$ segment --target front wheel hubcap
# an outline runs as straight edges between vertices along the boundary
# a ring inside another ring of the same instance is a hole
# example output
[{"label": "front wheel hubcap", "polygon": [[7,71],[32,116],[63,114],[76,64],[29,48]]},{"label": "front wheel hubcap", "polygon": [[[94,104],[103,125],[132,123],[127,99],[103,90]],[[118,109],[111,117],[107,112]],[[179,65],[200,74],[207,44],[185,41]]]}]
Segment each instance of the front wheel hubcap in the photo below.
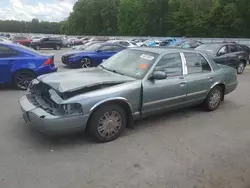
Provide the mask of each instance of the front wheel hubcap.
[{"label": "front wheel hubcap", "polygon": [[82,68],[87,68],[91,67],[91,63],[90,59],[86,58],[84,58],[81,62]]},{"label": "front wheel hubcap", "polygon": [[220,103],[221,97],[221,92],[219,90],[215,90],[215,92],[214,90],[210,97],[209,103],[212,108],[214,108]]},{"label": "front wheel hubcap", "polygon": [[116,135],[120,130],[122,126],[122,118],[120,114],[119,113],[115,111],[110,111],[112,112],[107,112],[99,119],[98,126],[98,133],[103,137],[108,139]]}]

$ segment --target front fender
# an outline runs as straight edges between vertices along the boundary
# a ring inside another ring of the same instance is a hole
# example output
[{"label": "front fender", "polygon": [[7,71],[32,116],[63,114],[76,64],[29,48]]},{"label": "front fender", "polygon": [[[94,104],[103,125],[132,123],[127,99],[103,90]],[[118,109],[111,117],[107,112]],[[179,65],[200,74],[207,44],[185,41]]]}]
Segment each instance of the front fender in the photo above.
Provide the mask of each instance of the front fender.
[{"label": "front fender", "polygon": [[117,101],[125,102],[130,108],[130,109],[132,113],[132,106],[126,98],[122,97],[115,97],[111,98],[105,99],[97,103],[91,108],[89,112],[91,113],[97,108],[101,105],[108,102]]}]

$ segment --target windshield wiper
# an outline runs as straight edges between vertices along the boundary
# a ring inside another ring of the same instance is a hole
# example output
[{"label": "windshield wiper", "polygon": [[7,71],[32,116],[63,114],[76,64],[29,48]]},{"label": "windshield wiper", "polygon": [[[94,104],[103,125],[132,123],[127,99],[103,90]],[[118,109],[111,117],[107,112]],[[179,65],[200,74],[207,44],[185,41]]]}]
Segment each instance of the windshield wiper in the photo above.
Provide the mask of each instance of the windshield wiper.
[{"label": "windshield wiper", "polygon": [[117,74],[124,75],[123,73],[118,72],[115,70],[109,69],[103,66],[104,65],[98,65],[101,67],[106,70]]},{"label": "windshield wiper", "polygon": [[124,75],[123,73],[118,72],[115,70],[108,70],[110,71],[117,74]]}]

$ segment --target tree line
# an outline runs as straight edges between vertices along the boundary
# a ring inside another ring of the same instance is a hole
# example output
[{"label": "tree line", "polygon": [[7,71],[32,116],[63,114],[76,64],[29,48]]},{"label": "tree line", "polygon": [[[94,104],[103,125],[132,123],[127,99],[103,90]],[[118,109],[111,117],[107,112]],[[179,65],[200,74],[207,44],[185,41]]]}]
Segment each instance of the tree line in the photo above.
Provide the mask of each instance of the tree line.
[{"label": "tree line", "polygon": [[81,35],[134,36],[158,36],[213,37],[250,37],[250,0],[78,0],[75,4],[71,13],[67,20],[59,23],[53,22],[41,22],[34,18],[31,22],[17,21],[0,21],[0,32],[19,32],[42,33],[76,35]]},{"label": "tree line", "polygon": [[0,32],[6,32],[6,33],[10,32],[17,33],[34,33],[53,34],[60,34],[60,28],[62,24],[57,22],[47,22],[41,21],[41,23],[38,19],[34,18],[31,22],[24,21],[8,20],[0,20]]},{"label": "tree line", "polygon": [[139,36],[169,36],[202,37],[250,37],[250,0],[79,0],[75,4],[72,12],[67,20],[61,24],[61,32],[65,34],[106,35]]}]

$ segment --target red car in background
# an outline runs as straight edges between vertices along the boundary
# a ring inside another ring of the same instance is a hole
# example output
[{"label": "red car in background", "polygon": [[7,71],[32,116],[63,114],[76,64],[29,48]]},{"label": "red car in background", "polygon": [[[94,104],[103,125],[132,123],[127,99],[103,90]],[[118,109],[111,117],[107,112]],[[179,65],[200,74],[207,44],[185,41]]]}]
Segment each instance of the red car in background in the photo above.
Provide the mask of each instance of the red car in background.
[{"label": "red car in background", "polygon": [[13,42],[21,44],[25,46],[30,46],[32,41],[33,40],[25,36],[14,36],[12,39]]},{"label": "red car in background", "polygon": [[78,38],[74,40],[74,45],[79,45],[84,44],[88,42],[88,38],[86,37],[82,37],[84,38]]}]

